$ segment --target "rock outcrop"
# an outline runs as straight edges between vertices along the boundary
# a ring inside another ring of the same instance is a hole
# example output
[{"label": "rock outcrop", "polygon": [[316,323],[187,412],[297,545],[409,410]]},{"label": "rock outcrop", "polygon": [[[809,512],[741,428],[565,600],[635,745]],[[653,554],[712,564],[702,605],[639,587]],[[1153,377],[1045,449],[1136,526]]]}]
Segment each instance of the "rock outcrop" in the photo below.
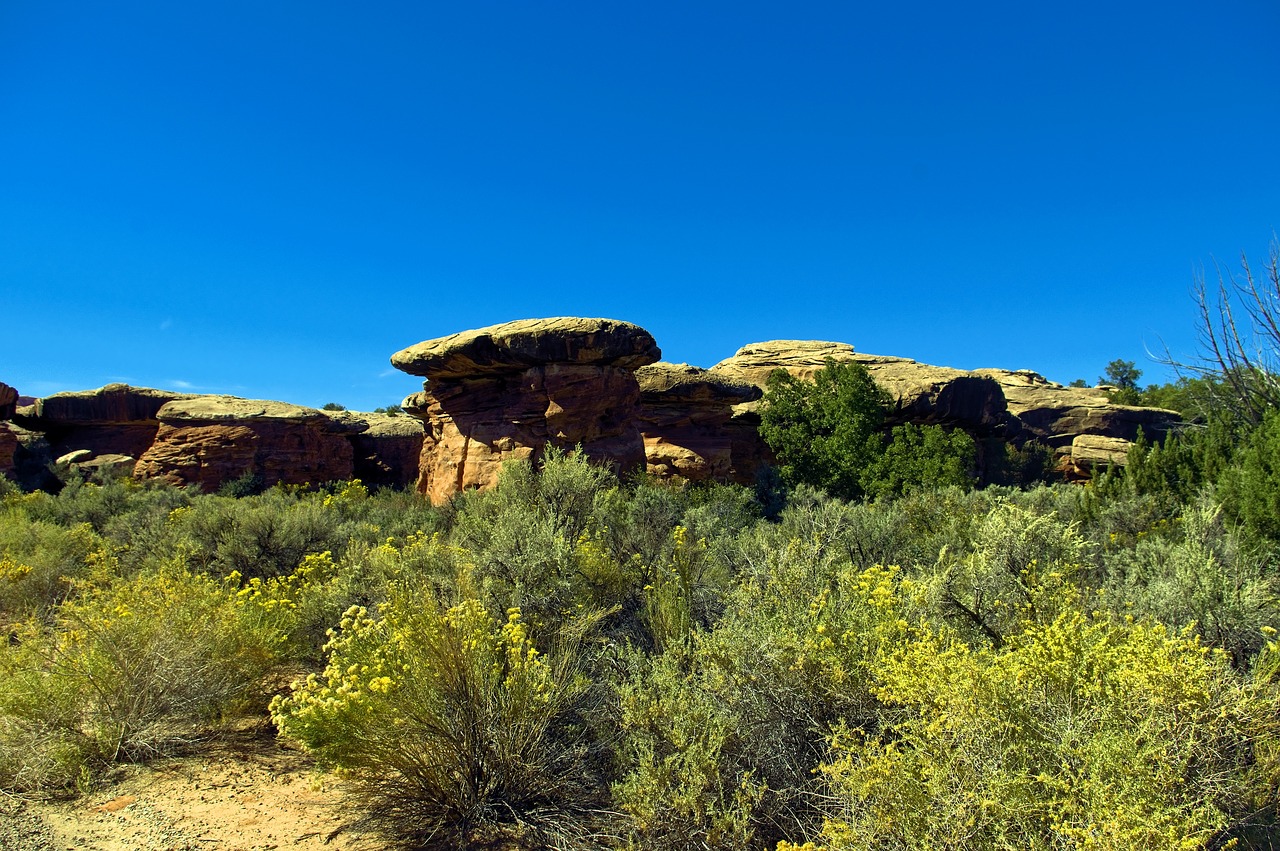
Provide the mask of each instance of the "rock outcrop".
[{"label": "rock outcrop", "polygon": [[636,419],[640,392],[634,370],[661,357],[651,334],[635,325],[606,319],[556,318],[518,321],[425,341],[395,354],[391,361],[398,369],[427,378],[422,392],[406,398],[403,408],[426,424],[417,487],[437,504],[464,490],[492,486],[505,460],[534,458],[548,446],[571,448],[579,445],[591,459],[628,471],[645,463],[644,445]]},{"label": "rock outcrop", "polygon": [[33,405],[22,410],[17,420],[26,428],[43,433],[55,458],[80,450],[87,450],[91,457],[102,455],[121,455],[136,459],[151,446],[159,427],[158,412],[168,402],[194,397],[188,394],[138,387],[116,383],[95,390],[60,393],[36,400]]},{"label": "rock outcrop", "polygon": [[752,459],[737,459],[747,463],[740,472],[735,465],[733,432],[728,426],[734,414],[732,406],[756,401],[762,395],[759,387],[733,376],[684,364],[656,363],[635,370],[640,390],[640,406],[637,414],[644,444],[648,473],[659,478],[695,481],[752,481],[758,463]]},{"label": "rock outcrop", "polygon": [[[1029,370],[980,369],[975,371],[999,382],[1017,423],[1017,431],[1010,437],[1020,443],[1035,440],[1053,449],[1059,470],[1069,477],[1086,477],[1091,470],[1109,463],[1119,466],[1126,464],[1128,447],[1141,431],[1149,439],[1160,441],[1181,421],[1180,415],[1170,410],[1113,404],[1104,389],[1065,387]],[[1081,440],[1082,437],[1108,440]]]},{"label": "rock outcrop", "polygon": [[1002,433],[1008,427],[1009,419],[1004,397],[997,382],[986,376],[951,368],[927,365],[907,358],[857,353],[851,345],[831,342],[779,340],[745,345],[733,357],[720,362],[713,369],[720,373],[733,375],[764,389],[769,375],[780,367],[799,379],[810,380],[831,360],[858,363],[865,367],[876,383],[891,396],[892,408],[888,418],[890,422],[935,423],[963,429],[978,435]]},{"label": "rock outcrop", "polygon": [[325,412],[347,436],[352,445],[354,476],[370,487],[408,487],[417,483],[424,431],[422,422],[413,416],[343,411],[339,412]]},{"label": "rock outcrop", "polygon": [[16,469],[15,458],[19,445],[18,437],[8,421],[14,416],[18,398],[17,390],[0,381],[0,474],[12,479]]},{"label": "rock outcrop", "polygon": [[249,476],[257,477],[262,485],[320,483],[353,478],[353,451],[343,426],[319,410],[278,402],[251,400],[228,396],[198,396],[168,402],[156,412],[160,425],[152,445],[139,458],[133,474],[139,478],[158,478],[180,485],[196,484],[206,490],[215,490],[227,482]]}]

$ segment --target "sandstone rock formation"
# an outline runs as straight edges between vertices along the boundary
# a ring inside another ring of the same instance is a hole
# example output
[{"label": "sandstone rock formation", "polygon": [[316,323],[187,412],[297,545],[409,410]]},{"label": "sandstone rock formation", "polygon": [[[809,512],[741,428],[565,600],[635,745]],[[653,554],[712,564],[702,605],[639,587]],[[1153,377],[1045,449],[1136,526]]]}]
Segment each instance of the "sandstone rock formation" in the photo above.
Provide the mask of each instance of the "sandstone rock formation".
[{"label": "sandstone rock formation", "polygon": [[354,476],[370,487],[407,487],[417,483],[424,431],[422,422],[412,416],[343,411],[339,412],[325,412],[346,434],[352,445]]},{"label": "sandstone rock formation", "polygon": [[658,478],[694,481],[751,481],[758,463],[753,458],[741,472],[735,468],[733,453],[733,434],[729,426],[734,406],[760,399],[761,389],[737,377],[683,364],[655,363],[635,370],[640,389],[640,406],[637,414],[645,448],[647,471]]},{"label": "sandstone rock formation", "polygon": [[179,485],[196,484],[207,490],[217,490],[222,484],[248,475],[258,477],[263,485],[319,483],[353,478],[353,452],[342,426],[318,410],[284,403],[243,399],[229,396],[197,396],[168,402],[156,412],[160,425],[153,444],[139,458],[133,474],[139,478],[159,478]]},{"label": "sandstone rock formation", "polygon": [[34,405],[22,411],[18,419],[25,428],[43,432],[55,457],[79,450],[87,450],[93,455],[115,454],[137,458],[150,446],[159,428],[158,411],[169,401],[193,398],[188,394],[132,386],[116,383],[95,390],[60,393],[37,400]]},{"label": "sandstone rock formation", "polygon": [[0,381],[0,475],[12,478],[15,471],[15,458],[19,444],[17,436],[8,422],[14,415],[18,398],[17,390]]},{"label": "sandstone rock formation", "polygon": [[[1181,418],[1173,411],[1112,404],[1102,389],[1063,387],[1032,372],[986,369],[968,371],[927,365],[905,358],[860,354],[847,344],[818,341],[773,341],[744,346],[735,356],[716,365],[715,370],[739,376],[763,388],[770,373],[779,368],[808,381],[829,359],[863,364],[875,381],[895,400],[890,422],[933,423],[966,430],[977,437],[998,437],[1019,445],[1034,440],[1054,449],[1060,470],[1070,476],[1082,476],[1099,463],[1125,464],[1128,443],[1136,438],[1139,428],[1151,439],[1161,439]],[[1079,464],[1072,458],[1078,435],[1126,441],[1123,447],[1112,443],[1104,458],[1098,454],[1101,443],[1086,441],[1079,444]],[[748,439],[744,428],[740,440]]]},{"label": "sandstone rock formation", "polygon": [[857,353],[851,345],[831,342],[778,340],[748,345],[712,368],[718,372],[737,376],[763,389],[770,374],[780,367],[799,379],[810,380],[828,361],[861,363],[881,388],[888,392],[894,404],[889,416],[889,422],[935,423],[961,428],[979,435],[999,433],[1007,427],[1009,419],[1004,397],[997,382],[988,377],[952,368],[927,365],[907,358]]},{"label": "sandstone rock formation", "polygon": [[645,455],[636,415],[640,393],[634,370],[659,359],[660,352],[651,335],[636,325],[606,319],[558,318],[516,321],[426,341],[396,353],[391,361],[398,369],[427,378],[422,392],[406,398],[403,409],[425,422],[418,488],[437,504],[466,489],[493,485],[503,462],[513,458],[533,459],[548,446],[571,448],[579,445],[591,459],[626,470],[644,465]]},{"label": "sandstone rock formation", "polygon": [[[1053,449],[1060,471],[1070,477],[1085,477],[1091,470],[1109,463],[1122,467],[1127,461],[1128,447],[1141,430],[1148,439],[1161,440],[1182,420],[1176,412],[1162,409],[1121,405],[1110,402],[1104,389],[1065,387],[1029,370],[982,369],[975,371],[999,382],[1020,430],[1012,436],[1018,443],[1035,440]],[[1108,439],[1108,441],[1081,440],[1082,437]]]},{"label": "sandstone rock formation", "polygon": [[4,421],[11,420],[15,413],[19,396],[16,389],[0,381],[0,421]]}]

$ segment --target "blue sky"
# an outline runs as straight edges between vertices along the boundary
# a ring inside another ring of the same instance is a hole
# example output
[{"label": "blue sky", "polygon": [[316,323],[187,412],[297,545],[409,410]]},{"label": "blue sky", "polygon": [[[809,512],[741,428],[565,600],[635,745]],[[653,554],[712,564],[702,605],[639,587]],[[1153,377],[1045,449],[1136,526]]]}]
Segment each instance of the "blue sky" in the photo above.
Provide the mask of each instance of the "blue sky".
[{"label": "blue sky", "polygon": [[1280,6],[1270,0],[1206,3],[629,3],[75,2],[12,0],[0,3],[0,291],[9,334],[0,359],[0,379],[31,396],[116,382],[366,409],[395,403],[421,385],[388,366],[392,352],[425,339],[512,319],[567,314],[636,321],[655,335],[666,359],[709,366],[750,342],[779,338],[843,340],[864,351],[960,367],[1033,368],[1056,380],[1096,379],[1111,358],[1135,359],[1149,381],[1169,378],[1144,352],[1165,342],[1180,356],[1195,353],[1192,283],[1215,260],[1234,268],[1242,251],[1261,262],[1280,223]]}]

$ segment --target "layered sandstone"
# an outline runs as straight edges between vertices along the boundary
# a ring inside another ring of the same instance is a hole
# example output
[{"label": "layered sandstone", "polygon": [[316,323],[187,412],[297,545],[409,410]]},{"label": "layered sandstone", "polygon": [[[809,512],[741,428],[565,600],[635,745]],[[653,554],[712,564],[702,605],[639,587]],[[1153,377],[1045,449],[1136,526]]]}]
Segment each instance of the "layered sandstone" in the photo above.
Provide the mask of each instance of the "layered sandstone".
[{"label": "layered sandstone", "polygon": [[136,459],[149,448],[159,428],[158,411],[170,401],[193,398],[187,394],[115,383],[94,390],[60,393],[36,400],[33,405],[23,410],[20,419],[22,426],[43,433],[55,458],[81,449],[91,453],[86,459],[102,455],[120,455]]},{"label": "layered sandstone", "polygon": [[1000,386],[991,378],[962,370],[925,364],[906,358],[859,353],[849,344],[821,341],[777,340],[743,346],[736,354],[713,367],[717,372],[737,376],[763,389],[771,373],[780,368],[800,379],[810,381],[829,361],[858,363],[865,367],[877,385],[888,393],[892,401],[888,418],[890,422],[934,423],[960,428],[981,435],[1001,432],[1008,426],[1008,412]]},{"label": "layered sandstone", "polygon": [[19,395],[15,389],[0,381],[0,475],[12,478],[15,472],[15,458],[19,444],[18,438],[8,422],[14,415]]},{"label": "layered sandstone", "polygon": [[339,412],[325,412],[346,434],[352,446],[354,476],[371,487],[407,487],[415,484],[418,478],[424,431],[422,422],[412,416],[343,411]]},{"label": "layered sandstone", "polygon": [[507,459],[534,459],[548,446],[571,448],[578,446],[592,459],[625,471],[642,467],[646,457],[637,419],[640,392],[634,370],[659,359],[660,352],[651,335],[639,326],[607,319],[555,318],[517,321],[425,341],[395,354],[391,361],[398,369],[427,378],[422,392],[408,397],[402,407],[425,423],[418,488],[437,504],[464,490],[492,486]]},{"label": "layered sandstone", "polygon": [[761,389],[737,377],[684,364],[656,363],[635,370],[640,389],[639,423],[644,443],[648,473],[660,478],[694,481],[752,481],[757,463],[750,459],[741,471],[735,465],[733,431],[729,428],[734,406],[755,401],[761,397]]},{"label": "layered sandstone", "polygon": [[265,486],[277,484],[317,484],[353,477],[353,451],[343,427],[319,410],[278,402],[250,400],[229,396],[198,396],[168,402],[156,412],[160,425],[152,445],[140,456],[133,475],[139,478],[158,478],[180,485],[197,485],[206,490],[215,490],[227,482],[253,475]]}]

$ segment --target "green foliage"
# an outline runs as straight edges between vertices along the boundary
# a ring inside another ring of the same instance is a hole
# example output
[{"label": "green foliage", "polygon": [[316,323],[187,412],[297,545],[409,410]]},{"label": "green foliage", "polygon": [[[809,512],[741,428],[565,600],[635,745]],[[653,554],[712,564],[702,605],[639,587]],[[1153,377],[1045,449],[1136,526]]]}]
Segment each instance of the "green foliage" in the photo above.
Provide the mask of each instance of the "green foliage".
[{"label": "green foliage", "polygon": [[321,410],[334,412],[347,411],[346,407],[335,402],[327,402],[322,406]]},{"label": "green foliage", "polygon": [[373,413],[379,413],[386,414],[390,416],[396,416],[404,413],[402,406],[398,405],[390,405],[383,407],[375,408]]},{"label": "green foliage", "polygon": [[[591,742],[579,719],[593,691],[578,672],[579,647],[567,630],[550,656],[537,651],[517,610],[509,611],[504,622],[494,618],[477,599],[469,598],[447,608],[439,604],[429,589],[397,582],[376,617],[357,607],[347,612],[328,647],[329,661],[324,673],[297,685],[292,696],[274,700],[271,713],[283,734],[298,740],[327,764],[342,767],[359,790],[358,799],[373,818],[404,839],[462,848],[508,836],[559,846],[591,835],[603,792],[589,765]],[[588,623],[578,623],[575,637],[579,640]]]},{"label": "green foliage", "polygon": [[61,605],[55,629],[29,623],[17,630],[18,641],[0,650],[0,787],[27,789],[67,786],[113,761],[141,759],[196,740],[223,714],[248,698],[262,673],[268,668],[283,637],[269,612],[235,595],[222,584],[175,567],[161,572],[106,580],[106,584]]},{"label": "green foliage", "polygon": [[960,430],[946,430],[938,426],[906,423],[892,428],[882,454],[875,458],[862,475],[863,489],[868,496],[877,498],[899,496],[911,491],[951,486],[972,487],[975,482],[976,444],[971,436]]},{"label": "green foliage", "polygon": [[1249,528],[1273,541],[1280,541],[1280,410],[1272,410],[1266,414],[1260,425],[1247,436],[1234,457],[1234,464],[1222,475],[1220,494],[1227,509]]},{"label": "green foliage", "polygon": [[769,377],[761,415],[760,434],[778,456],[783,476],[790,482],[811,484],[841,498],[856,499],[864,494],[864,472],[884,450],[880,431],[890,399],[887,393],[876,385],[864,366],[856,363],[840,363],[828,358],[826,366],[815,375],[813,382],[805,382],[779,369]]},{"label": "green foliage", "polygon": [[1276,577],[1270,553],[1262,547],[1251,546],[1241,534],[1224,521],[1222,509],[1203,496],[1173,519],[1157,521],[1150,530],[1138,533],[1132,546],[1109,549],[1104,556],[1106,597],[1117,611],[1145,615],[1166,625],[1173,631],[1190,625],[1207,644],[1227,650],[1236,665],[1244,668],[1260,652],[1280,623],[1275,601],[1280,598],[1280,577]]},{"label": "green foliage", "polygon": [[[933,429],[875,430],[876,450],[858,470],[859,493],[886,499],[845,501],[800,480],[765,489],[778,501],[768,507],[749,489],[619,481],[578,454],[551,453],[537,465],[508,464],[497,488],[433,509],[418,494],[342,483],[311,491],[277,488],[236,499],[118,481],[73,481],[59,495],[5,492],[0,499],[0,789],[38,790],[94,783],[116,761],[197,745],[234,712],[262,712],[267,683],[302,669],[315,672],[273,706],[281,728],[329,763],[347,768],[361,800],[388,831],[420,847],[771,848],[820,839],[832,848],[1220,848],[1274,831],[1280,761],[1275,694],[1280,685],[1275,544],[1268,536],[1274,434],[1215,415],[1156,446],[1140,440],[1127,467],[1082,486],[1032,486],[986,445],[974,465],[960,436]],[[972,465],[1009,486],[937,485]]]},{"label": "green foliage", "polygon": [[1141,404],[1141,392],[1137,383],[1142,374],[1133,361],[1126,361],[1119,358],[1110,362],[1105,369],[1105,376],[1099,378],[1099,384],[1107,384],[1115,388],[1110,395],[1110,400],[1116,404],[1134,405]]}]

